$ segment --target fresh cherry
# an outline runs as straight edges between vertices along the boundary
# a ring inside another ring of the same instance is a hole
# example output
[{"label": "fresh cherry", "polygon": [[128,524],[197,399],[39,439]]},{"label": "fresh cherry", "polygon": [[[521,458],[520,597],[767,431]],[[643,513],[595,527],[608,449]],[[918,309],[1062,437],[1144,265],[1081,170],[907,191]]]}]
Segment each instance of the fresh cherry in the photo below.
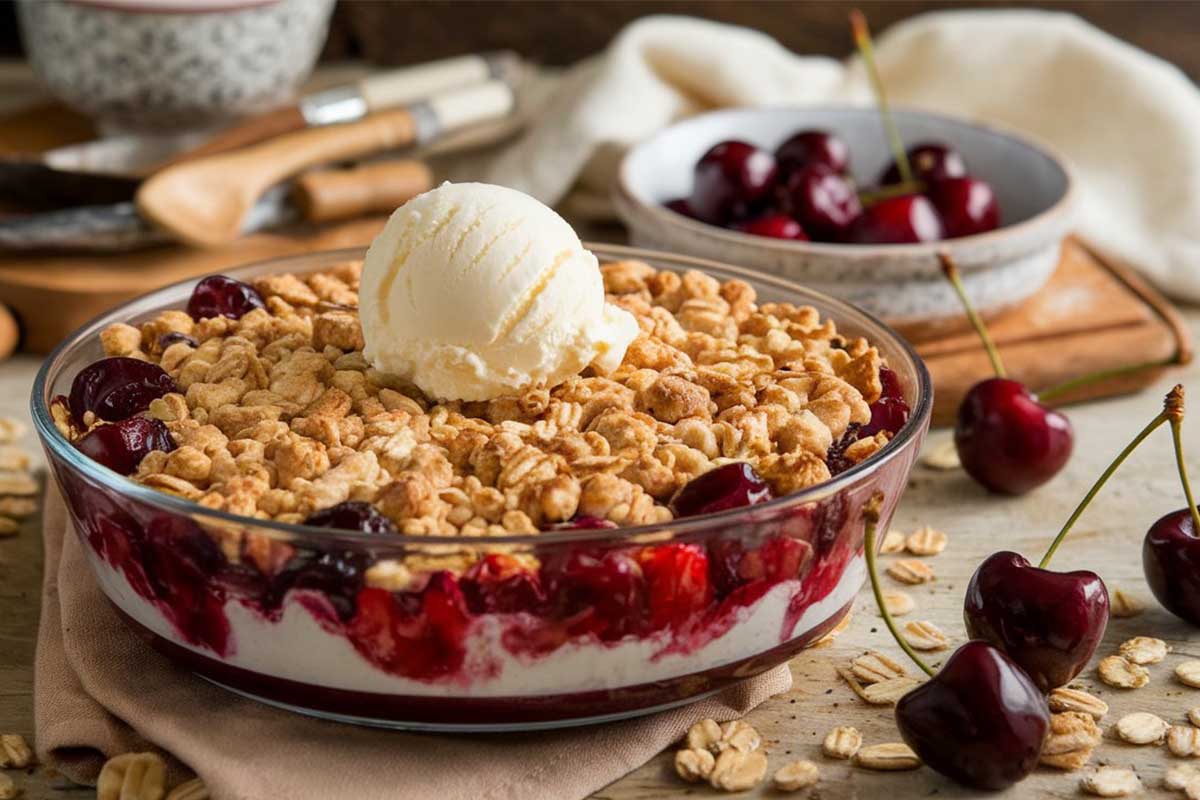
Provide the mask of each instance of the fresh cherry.
[{"label": "fresh cherry", "polygon": [[[965,163],[958,151],[945,143],[935,142],[923,142],[910,147],[906,154],[911,167],[912,179],[928,182],[949,178],[958,178],[966,175]],[[879,178],[880,185],[889,185],[901,182],[901,170],[894,160]]]},{"label": "fresh cherry", "polygon": [[394,523],[370,503],[359,501],[347,501],[315,512],[304,521],[309,526],[382,535],[395,535],[399,533]]},{"label": "fresh cherry", "polygon": [[932,181],[927,192],[942,220],[947,238],[963,237],[993,230],[999,226],[999,211],[995,194],[990,184],[976,178],[963,176]]},{"label": "fresh cherry", "polygon": [[732,140],[719,143],[706,152],[695,166],[693,191],[688,203],[698,219],[715,224],[721,224],[748,213],[758,201],[765,199],[773,187],[777,170],[774,157],[769,153],[743,141]]},{"label": "fresh cherry", "polygon": [[84,416],[87,411],[93,412],[98,419],[113,422],[126,419],[146,410],[154,399],[179,390],[173,379],[158,365],[135,358],[111,357],[92,363],[79,372],[72,383],[68,403],[76,424],[84,428]]},{"label": "fresh cherry", "polygon": [[1182,442],[1182,421],[1184,410],[1184,391],[1182,386],[1176,386],[1168,396],[1164,411],[1171,425],[1178,472],[1188,507],[1167,514],[1155,522],[1146,534],[1143,545],[1143,568],[1148,583],[1159,602],[1170,612],[1191,624],[1200,626],[1200,516],[1188,477]]},{"label": "fresh cherry", "polygon": [[895,719],[903,739],[927,766],[971,788],[994,790],[1005,788],[1027,777],[1037,765],[1050,720],[1049,709],[1037,686],[1017,663],[988,643],[972,640],[958,649],[936,673],[927,666],[900,632],[884,601],[877,570],[878,528],[883,495],[878,491],[868,502],[862,512],[865,523],[864,552],[873,594],[886,626],[900,647],[931,678],[902,696],[895,705]]},{"label": "fresh cherry", "polygon": [[665,203],[665,208],[689,218],[695,218],[696,216],[686,198],[676,198]]},{"label": "fresh cherry", "polygon": [[132,417],[114,423],[97,426],[76,443],[79,450],[93,460],[123,475],[132,474],[146,455],[155,450],[170,452],[176,449],[176,445],[164,423],[159,420],[142,417]]},{"label": "fresh cherry", "polygon": [[881,199],[865,207],[850,233],[849,239],[856,244],[896,244],[930,242],[944,238],[944,228],[936,210],[928,198],[919,194],[908,194]]},{"label": "fresh cherry", "polygon": [[803,227],[812,237],[822,241],[844,241],[863,211],[858,196],[850,180],[823,164],[817,163],[803,167],[791,173],[787,178],[781,190],[783,206]]},{"label": "fresh cherry", "polygon": [[990,378],[973,386],[965,396],[958,410],[954,434],[955,445],[963,467],[972,478],[992,492],[1016,495],[1023,494],[1045,483],[1058,473],[1070,457],[1073,447],[1073,428],[1066,416],[1041,404],[1036,396],[1021,383],[1007,378]]},{"label": "fresh cherry", "polygon": [[902,738],[928,767],[964,785],[982,790],[999,790],[1023,780],[1036,768],[1050,721],[1049,709],[1038,688],[1022,669],[997,648],[981,641],[971,641],[957,649],[934,676],[902,697],[895,705],[895,718]]},{"label": "fresh cherry", "polygon": [[1066,685],[1085,668],[1103,637],[1109,614],[1109,596],[1103,581],[1092,571],[1060,573],[1032,566],[1022,555],[1008,551],[992,554],[977,568],[968,585],[964,607],[964,619],[969,637],[994,644],[1021,666],[1042,691]]},{"label": "fresh cherry", "polygon": [[799,241],[808,241],[809,237],[799,222],[784,214],[774,213],[735,225],[735,229],[745,233],[766,237]]},{"label": "fresh cherry", "polygon": [[813,164],[822,164],[837,173],[845,173],[849,165],[849,149],[845,141],[833,133],[821,130],[806,130],[795,134],[782,143],[775,151],[775,157],[780,169],[789,172]]},{"label": "fresh cherry", "polygon": [[232,319],[239,319],[252,310],[264,308],[265,304],[260,294],[252,286],[223,275],[212,275],[198,282],[187,305],[187,312],[195,320],[222,316]]},{"label": "fresh cherry", "polygon": [[670,508],[676,517],[690,517],[758,504],[773,499],[773,494],[769,486],[747,462],[734,462],[717,467],[693,479],[679,489],[670,502]]},{"label": "fresh cherry", "polygon": [[1007,378],[999,353],[965,291],[956,264],[947,252],[938,254],[943,272],[960,299],[970,321],[980,337],[997,377],[987,379],[975,385],[967,392],[958,409],[954,434],[956,449],[964,470],[981,485],[993,492],[1017,495],[1025,493],[1048,481],[1058,473],[1070,457],[1073,447],[1073,429],[1066,416],[1046,406],[1021,383]]}]

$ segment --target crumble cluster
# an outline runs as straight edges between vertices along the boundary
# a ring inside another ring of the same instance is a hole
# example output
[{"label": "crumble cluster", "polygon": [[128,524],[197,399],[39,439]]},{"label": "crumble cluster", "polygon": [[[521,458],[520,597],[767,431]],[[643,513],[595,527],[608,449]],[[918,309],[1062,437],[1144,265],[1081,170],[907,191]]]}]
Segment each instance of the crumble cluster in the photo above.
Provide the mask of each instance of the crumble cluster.
[{"label": "crumble cluster", "polygon": [[[590,369],[552,389],[542,387],[486,402],[434,402],[403,382],[370,367],[362,356],[363,337],[356,310],[361,263],[346,263],[316,274],[267,276],[254,283],[267,305],[236,320],[219,317],[194,322],[184,311],[170,310],[139,326],[113,324],[100,335],[106,353],[158,362],[183,391],[155,400],[147,413],[167,424],[179,449],[148,454],[133,477],[145,485],[243,516],[297,523],[315,511],[350,499],[373,503],[405,533],[442,536],[528,534],[584,514],[627,526],[670,520],[669,499],[686,482],[723,462],[747,461],[782,495],[828,480],[827,451],[854,424],[866,423],[881,391],[879,353],[865,339],[845,339],[811,307],[756,302],[755,290],[743,281],[720,282],[696,270],[677,275],[631,260],[602,266],[608,300],[635,314],[642,330],[616,371],[605,375]],[[887,442],[886,433],[850,444],[844,457],[861,462]]]}]

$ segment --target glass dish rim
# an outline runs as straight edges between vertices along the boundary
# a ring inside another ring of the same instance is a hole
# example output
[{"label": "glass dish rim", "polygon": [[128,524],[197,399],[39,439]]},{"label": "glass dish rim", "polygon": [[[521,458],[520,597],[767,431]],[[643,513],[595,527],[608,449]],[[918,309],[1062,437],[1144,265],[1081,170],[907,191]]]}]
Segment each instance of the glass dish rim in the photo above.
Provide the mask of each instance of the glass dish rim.
[{"label": "glass dish rim", "polygon": [[[727,524],[745,522],[748,515],[759,517],[827,498],[880,468],[912,443],[932,415],[933,385],[927,368],[912,346],[889,326],[870,313],[851,304],[780,277],[713,260],[623,245],[584,242],[584,246],[603,259],[643,259],[680,267],[723,273],[749,281],[770,284],[780,290],[817,300],[831,309],[836,323],[845,315],[874,328],[907,358],[918,379],[916,402],[905,425],[882,450],[823,483],[761,504],[646,525],[601,529],[563,530],[505,536],[444,536],[362,533],[267,520],[207,508],[195,502],[142,485],[84,456],[55,427],[45,395],[51,372],[56,372],[58,363],[106,325],[131,318],[121,312],[156,295],[198,282],[204,275],[185,278],[129,300],[93,318],[69,334],[42,362],[33,385],[30,406],[34,427],[44,447],[73,470],[125,497],[219,527],[242,526],[305,542],[337,544],[352,543],[374,546],[445,546],[450,538],[459,546],[514,545],[533,546],[588,541],[601,545],[668,532],[676,537]],[[290,267],[303,275],[302,265],[316,261],[328,263],[363,258],[366,246],[316,251],[255,261],[215,273],[235,277],[257,273],[270,264],[282,273]]]}]

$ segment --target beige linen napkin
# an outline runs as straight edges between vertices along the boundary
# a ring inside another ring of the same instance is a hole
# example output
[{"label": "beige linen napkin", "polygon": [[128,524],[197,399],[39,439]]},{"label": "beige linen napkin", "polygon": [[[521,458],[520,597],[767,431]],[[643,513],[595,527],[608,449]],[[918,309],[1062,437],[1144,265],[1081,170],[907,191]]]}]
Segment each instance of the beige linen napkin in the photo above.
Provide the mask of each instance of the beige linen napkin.
[{"label": "beige linen napkin", "polygon": [[734,719],[792,684],[787,665],[691,706],[621,723],[522,735],[446,736],[388,732],[314,720],[240,698],[173,666],[124,626],[93,579],[58,492],[50,488],[44,514],[45,568],[42,617],[36,658],[35,713],[38,752],[42,760],[78,782],[92,783],[107,756],[152,748],[167,754],[175,781],[197,772],[217,800],[384,798],[468,800],[584,797],[631,771],[680,738],[693,721],[706,716],[721,720]]}]

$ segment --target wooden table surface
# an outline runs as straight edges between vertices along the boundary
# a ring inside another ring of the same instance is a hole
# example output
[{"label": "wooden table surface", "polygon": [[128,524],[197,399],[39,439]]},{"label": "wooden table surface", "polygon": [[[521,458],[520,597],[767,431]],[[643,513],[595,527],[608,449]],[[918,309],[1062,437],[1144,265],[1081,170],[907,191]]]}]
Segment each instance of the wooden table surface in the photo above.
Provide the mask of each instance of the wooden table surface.
[{"label": "wooden table surface", "polygon": [[[937,569],[937,582],[911,590],[918,607],[907,619],[931,619],[958,642],[962,642],[961,602],[965,585],[977,562],[997,548],[1014,549],[1036,559],[1088,486],[1117,451],[1156,412],[1170,380],[1139,395],[1089,404],[1069,411],[1076,431],[1076,453],[1065,471],[1052,482],[1022,499],[989,497],[960,472],[936,472],[919,466],[900,507],[893,527],[906,531],[927,523],[948,532],[950,543],[944,554],[927,560]],[[1200,690],[1184,688],[1172,678],[1173,665],[1185,658],[1200,658],[1200,632],[1173,618],[1155,604],[1142,578],[1140,550],[1143,533],[1158,516],[1183,505],[1165,428],[1138,452],[1085,516],[1055,562],[1055,568],[1091,568],[1100,573],[1111,589],[1122,588],[1147,604],[1142,616],[1111,622],[1100,656],[1112,652],[1121,641],[1136,634],[1165,638],[1175,649],[1164,663],[1151,667],[1151,684],[1137,691],[1112,690],[1098,683],[1091,668],[1079,681],[1111,704],[1105,728],[1126,712],[1149,711],[1180,724],[1188,707],[1200,706]],[[869,591],[860,595],[852,622],[832,646],[810,651],[793,660],[794,689],[754,710],[747,719],[763,733],[772,770],[795,757],[813,758],[822,766],[821,785],[813,795],[824,800],[889,795],[896,798],[955,798],[975,796],[927,769],[906,773],[871,773],[819,757],[819,743],[834,725],[856,725],[870,744],[899,739],[889,709],[864,705],[834,674],[835,665],[870,647],[903,659],[872,608]],[[32,671],[41,577],[41,549],[36,519],[30,519],[18,537],[0,540],[0,732],[19,732],[32,739]],[[611,800],[716,795],[711,789],[680,783],[671,772],[671,753],[664,753],[595,796]],[[1162,775],[1176,760],[1163,748],[1127,746],[1107,734],[1092,762],[1136,767],[1151,797],[1174,796],[1161,788]],[[24,356],[0,365],[0,415],[25,418],[29,388],[38,362]],[[1078,775],[1039,770],[1033,777],[1000,797],[1060,798],[1079,795]],[[92,790],[68,785],[62,778],[37,771],[13,776],[29,799],[91,797]],[[1194,413],[1185,433],[1193,472],[1200,480],[1200,364],[1175,377],[1192,386]],[[1185,312],[1193,333],[1200,336],[1200,308]],[[766,786],[741,796],[778,796]],[[932,434],[931,445],[945,440],[945,431]],[[29,433],[27,446],[37,447]]]}]

